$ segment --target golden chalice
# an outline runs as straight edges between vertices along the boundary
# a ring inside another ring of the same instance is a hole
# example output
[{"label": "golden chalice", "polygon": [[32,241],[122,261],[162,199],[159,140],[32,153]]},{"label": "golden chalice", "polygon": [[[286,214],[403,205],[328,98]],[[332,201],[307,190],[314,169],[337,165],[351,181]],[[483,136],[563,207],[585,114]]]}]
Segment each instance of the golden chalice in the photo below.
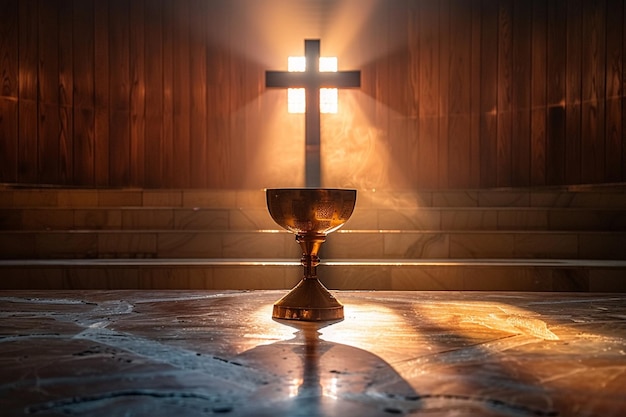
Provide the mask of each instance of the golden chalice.
[{"label": "golden chalice", "polygon": [[356,190],[315,188],[295,188],[291,189],[266,189],[268,211],[277,224],[296,235],[296,240],[302,248],[301,262],[304,268],[304,275],[301,281],[286,295],[274,304],[272,318],[307,321],[334,321],[344,319],[343,306],[324,286],[317,278],[317,267],[320,261],[318,254],[321,245],[326,239],[327,234],[338,229],[351,217],[356,201]]}]

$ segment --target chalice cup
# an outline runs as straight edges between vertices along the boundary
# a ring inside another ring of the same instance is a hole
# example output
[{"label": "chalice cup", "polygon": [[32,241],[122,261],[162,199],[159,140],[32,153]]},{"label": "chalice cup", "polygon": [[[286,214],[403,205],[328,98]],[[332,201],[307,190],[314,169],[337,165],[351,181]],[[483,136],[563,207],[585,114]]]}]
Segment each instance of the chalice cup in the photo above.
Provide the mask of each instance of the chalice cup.
[{"label": "chalice cup", "polygon": [[283,228],[295,234],[302,251],[301,263],[304,269],[304,275],[300,282],[287,294],[273,305],[273,318],[316,322],[331,321],[341,321],[344,317],[343,306],[326,288],[317,277],[317,267],[320,262],[318,255],[319,249],[326,239],[326,235],[340,228],[351,217],[356,201],[356,190],[348,189],[304,188],[292,188],[288,189],[267,189],[266,194],[268,210],[274,221]]}]

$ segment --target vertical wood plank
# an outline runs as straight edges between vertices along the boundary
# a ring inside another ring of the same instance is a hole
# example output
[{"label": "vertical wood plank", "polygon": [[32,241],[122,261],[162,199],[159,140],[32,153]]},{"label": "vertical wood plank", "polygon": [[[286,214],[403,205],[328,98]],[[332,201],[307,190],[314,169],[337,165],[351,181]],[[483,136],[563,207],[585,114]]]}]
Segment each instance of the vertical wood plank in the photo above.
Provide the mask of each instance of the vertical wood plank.
[{"label": "vertical wood plank", "polygon": [[421,102],[420,91],[420,32],[421,28],[420,23],[420,7],[417,1],[408,0],[407,21],[408,67],[408,83],[407,87],[408,101],[407,116],[409,119],[407,130],[407,151],[408,163],[413,167],[412,174],[408,179],[410,188],[418,187],[421,182],[420,178],[421,172],[419,164],[419,145],[420,139],[419,118]]},{"label": "vertical wood plank", "polygon": [[512,176],[511,181],[513,186],[528,186],[530,182],[530,142],[531,66],[532,59],[531,50],[531,31],[532,3],[528,2],[513,1],[513,9],[514,19],[513,28],[513,48],[512,52],[513,74],[513,82],[511,88],[512,124],[511,140],[512,150],[512,159],[511,164]]},{"label": "vertical wood plank", "polygon": [[439,125],[438,152],[437,156],[438,162],[438,174],[437,184],[439,188],[447,188],[449,179],[448,170],[449,137],[450,109],[450,91],[449,87],[450,83],[450,0],[442,0],[439,3],[439,89],[440,96],[439,101]]},{"label": "vertical wood plank", "polygon": [[605,126],[604,122],[605,114],[605,52],[606,48],[605,41],[605,2],[598,0],[587,0],[582,3],[583,11],[583,41],[582,100],[582,141],[581,145],[582,163],[582,182],[591,183],[603,181],[605,166]]},{"label": "vertical wood plank", "polygon": [[129,20],[130,16],[129,3],[124,0],[110,0],[109,39],[109,63],[110,95],[109,99],[110,111],[110,120],[109,127],[110,137],[109,164],[111,185],[116,186],[130,185],[131,146],[130,141],[130,26]]},{"label": "vertical wood plank", "polygon": [[532,105],[531,118],[531,185],[544,185],[546,182],[546,129],[547,125],[546,116],[546,103],[547,97],[546,74],[547,70],[546,65],[546,54],[547,48],[546,44],[547,34],[546,21],[547,10],[546,3],[542,0],[533,0],[532,34],[532,51],[531,100]]},{"label": "vertical wood plank", "polygon": [[129,37],[130,43],[129,47],[130,53],[130,124],[130,184],[134,186],[140,186],[145,184],[145,167],[146,163],[145,154],[146,143],[145,130],[145,59],[145,6],[143,0],[130,1]]},{"label": "vertical wood plank", "polygon": [[497,98],[498,107],[497,114],[497,185],[501,187],[506,187],[511,185],[512,175],[512,145],[511,141],[512,131],[512,109],[511,100],[513,79],[512,52],[513,10],[513,5],[511,0],[502,0],[499,5],[498,16],[498,70],[497,83],[498,87]]},{"label": "vertical wood plank", "polygon": [[38,169],[37,182],[44,184],[56,184],[59,180],[59,167],[60,151],[59,134],[60,130],[59,115],[59,94],[58,85],[59,81],[58,2],[51,0],[40,0],[38,17],[39,25],[38,40],[39,46],[38,50],[39,54],[39,86],[38,90],[39,94],[38,147]]},{"label": "vertical wood plank", "polygon": [[18,55],[20,71],[18,83],[19,90],[18,115],[18,164],[17,181],[25,183],[36,183],[38,168],[38,107],[37,103],[38,97],[37,87],[38,77],[38,0],[20,0],[19,5],[19,50]]},{"label": "vertical wood plank", "polygon": [[416,167],[410,161],[411,138],[408,134],[408,126],[409,118],[406,112],[410,109],[409,89],[407,85],[410,79],[408,41],[407,36],[409,24],[408,19],[408,4],[404,1],[388,4],[388,44],[394,51],[389,57],[387,78],[388,100],[390,113],[388,121],[389,131],[389,152],[394,163],[389,168],[390,182],[396,186],[404,188],[416,175]]},{"label": "vertical wood plank", "polygon": [[163,4],[163,100],[162,137],[162,151],[163,159],[162,187],[175,187],[178,182],[176,172],[178,168],[175,164],[175,157],[174,104],[174,91],[175,85],[174,78],[174,74],[175,44],[174,35],[175,19],[174,12],[175,0],[164,0]]},{"label": "vertical wood plank", "polygon": [[18,142],[18,52],[19,33],[18,22],[19,10],[17,2],[12,0],[1,0],[0,5],[0,182],[17,182]]},{"label": "vertical wood plank", "polygon": [[482,5],[480,1],[471,1],[471,8],[471,79],[469,88],[470,92],[471,109],[470,132],[470,152],[468,157],[470,161],[470,175],[469,186],[474,187],[480,187],[480,180],[481,166],[480,162],[481,122],[481,50],[482,12]]},{"label": "vertical wood plank", "polygon": [[472,24],[472,3],[462,0],[451,0],[450,5],[450,62],[449,85],[449,113],[448,162],[448,186],[454,188],[463,188],[471,186],[471,132],[470,123],[471,101],[471,80]]},{"label": "vertical wood plank", "polygon": [[174,114],[174,137],[175,145],[173,149],[174,175],[174,185],[179,188],[189,184],[190,176],[190,87],[190,70],[189,25],[190,19],[189,0],[183,0],[174,2],[174,62],[173,106]]},{"label": "vertical wood plank", "polygon": [[622,130],[622,177],[621,181],[626,181],[626,126],[624,126],[626,123],[626,31],[624,28],[626,24],[626,5],[624,8],[622,19],[623,17],[622,33],[623,31],[623,48],[622,79],[620,94],[620,97],[622,105],[622,119],[623,123]]},{"label": "vertical wood plank", "polygon": [[193,0],[190,5],[190,57],[191,87],[191,118],[190,122],[191,158],[190,165],[191,169],[190,186],[195,187],[206,187],[208,183],[208,171],[207,160],[209,149],[207,141],[207,34],[208,12],[207,2],[200,0]]},{"label": "vertical wood plank", "polygon": [[[376,99],[375,104],[375,124],[376,128],[385,133],[384,139],[386,140],[385,146],[389,149],[394,139],[389,136],[389,132],[390,112],[388,107],[390,102],[389,67],[389,55],[386,54],[375,60],[374,72],[375,94]],[[387,4],[380,3],[377,6],[374,16],[373,28],[376,35],[372,42],[373,50],[380,50],[389,51],[389,8]]]},{"label": "vertical wood plank", "polygon": [[94,0],[94,60],[95,68],[94,81],[95,103],[95,127],[94,132],[95,152],[95,182],[97,186],[106,186],[110,185],[109,155],[110,141],[109,116],[110,112],[109,103],[109,9],[109,2],[100,1]]},{"label": "vertical wood plank", "polygon": [[230,133],[230,84],[229,47],[230,43],[228,27],[230,18],[229,4],[228,0],[217,0],[209,3],[208,37],[210,46],[207,52],[207,87],[208,134],[207,138],[210,151],[208,158],[208,186],[214,188],[223,187],[227,182],[229,173],[230,147],[229,139]]},{"label": "vertical wood plank", "polygon": [[94,129],[95,123],[94,67],[94,0],[74,0],[73,7],[73,44],[74,48],[73,77],[74,92],[73,96],[74,112],[73,117],[74,123],[73,148],[74,184],[79,185],[95,185],[95,133]]},{"label": "vertical wood plank", "polygon": [[606,167],[603,182],[617,182],[622,180],[622,169],[624,162],[622,158],[623,138],[622,110],[623,80],[623,42],[624,2],[617,0],[607,0],[606,27],[606,95]]},{"label": "vertical wood plank", "polygon": [[74,53],[73,46],[74,42],[73,37],[73,0],[59,0],[58,6],[59,30],[58,38],[59,50],[59,78],[58,82],[59,96],[59,184],[72,184],[74,180],[74,131],[73,108],[74,75],[73,70]]},{"label": "vertical wood plank", "polygon": [[499,17],[498,2],[491,0],[483,0],[482,5],[481,63],[481,103],[480,107],[481,119],[480,132],[481,136],[480,147],[480,187],[493,187],[497,185],[497,100],[498,60],[497,56],[498,48],[498,21]]},{"label": "vertical wood plank", "polygon": [[420,94],[421,102],[419,110],[419,142],[418,151],[419,173],[419,186],[425,188],[436,188],[438,180],[439,130],[439,69],[439,12],[438,3],[425,0],[420,3],[419,23],[420,27],[419,60]]},{"label": "vertical wood plank", "polygon": [[565,182],[569,184],[578,184],[581,180],[581,108],[582,92],[581,88],[582,82],[582,49],[583,45],[582,30],[582,0],[568,0],[567,5],[567,28],[566,53],[567,57],[566,84],[566,153],[565,162],[566,178]]},{"label": "vertical wood plank", "polygon": [[145,3],[145,121],[145,130],[144,153],[146,162],[144,167],[145,171],[144,177],[146,186],[152,188],[163,186],[164,160],[163,127],[164,123],[163,110],[164,95],[163,46],[163,0],[152,0]]},{"label": "vertical wood plank", "polygon": [[548,162],[546,168],[546,183],[551,184],[563,184],[565,180],[566,126],[566,116],[565,112],[566,94],[565,89],[566,75],[567,49],[563,47],[567,42],[567,34],[566,19],[563,19],[563,11],[567,9],[567,0],[550,0],[547,7],[547,25],[548,29],[547,36],[547,123],[546,156]]}]

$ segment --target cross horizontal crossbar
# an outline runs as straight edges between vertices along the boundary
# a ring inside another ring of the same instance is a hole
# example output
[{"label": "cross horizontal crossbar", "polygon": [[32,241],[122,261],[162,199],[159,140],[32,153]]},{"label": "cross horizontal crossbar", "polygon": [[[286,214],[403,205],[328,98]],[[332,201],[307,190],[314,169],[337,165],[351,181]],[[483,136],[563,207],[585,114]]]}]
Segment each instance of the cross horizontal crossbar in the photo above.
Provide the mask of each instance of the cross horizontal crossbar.
[{"label": "cross horizontal crossbar", "polygon": [[273,71],[266,71],[266,87],[293,88],[356,88],[360,87],[360,71],[324,72],[295,72]]}]

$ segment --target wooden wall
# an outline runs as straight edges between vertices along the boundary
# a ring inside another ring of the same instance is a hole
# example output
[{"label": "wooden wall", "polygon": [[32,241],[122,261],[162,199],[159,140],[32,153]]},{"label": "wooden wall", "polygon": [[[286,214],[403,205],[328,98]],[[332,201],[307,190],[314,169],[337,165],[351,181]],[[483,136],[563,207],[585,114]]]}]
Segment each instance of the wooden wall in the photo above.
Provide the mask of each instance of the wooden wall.
[{"label": "wooden wall", "polygon": [[[286,119],[283,92],[265,91],[264,70],[286,68],[286,57],[295,48],[302,49],[304,37],[321,37],[323,53],[341,50],[340,69],[362,69],[362,90],[341,95],[361,109],[360,116],[340,120],[344,130],[372,138],[388,158],[370,158],[370,166],[344,175],[332,172],[340,163],[328,163],[325,169],[334,186],[359,186],[358,176],[374,169],[385,173],[374,185],[385,187],[453,188],[593,183],[626,181],[626,139],[624,133],[625,10],[623,0],[362,0],[293,2],[283,0],[0,0],[0,182],[105,187],[109,186],[243,188],[301,184],[300,159],[286,163],[284,155],[299,153],[303,145],[287,145],[303,136],[302,122]],[[357,144],[341,153],[347,160],[360,153]],[[359,24],[349,28],[355,16],[360,16]],[[288,135],[284,142],[274,140]]]}]

